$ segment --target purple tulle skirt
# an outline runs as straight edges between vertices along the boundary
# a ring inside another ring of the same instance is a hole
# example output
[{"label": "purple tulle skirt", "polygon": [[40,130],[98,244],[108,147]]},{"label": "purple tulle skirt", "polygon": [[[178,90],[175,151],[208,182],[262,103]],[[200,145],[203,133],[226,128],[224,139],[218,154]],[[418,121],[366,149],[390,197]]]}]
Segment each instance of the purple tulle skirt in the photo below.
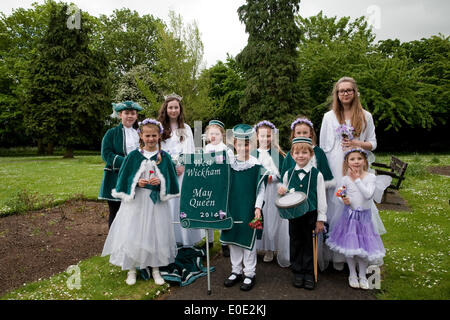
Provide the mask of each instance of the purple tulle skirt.
[{"label": "purple tulle skirt", "polygon": [[378,261],[385,256],[385,249],[379,234],[375,232],[371,219],[371,209],[359,210],[352,210],[349,206],[345,206],[340,218],[330,233],[326,243],[331,250],[338,252],[348,257],[352,257],[356,256],[367,259],[374,262]]}]

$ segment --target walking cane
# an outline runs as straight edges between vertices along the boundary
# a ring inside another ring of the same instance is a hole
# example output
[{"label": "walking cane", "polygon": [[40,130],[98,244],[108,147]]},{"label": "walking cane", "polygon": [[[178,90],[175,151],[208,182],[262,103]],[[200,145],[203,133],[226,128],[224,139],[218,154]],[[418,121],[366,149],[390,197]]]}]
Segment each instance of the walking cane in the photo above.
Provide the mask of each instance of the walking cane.
[{"label": "walking cane", "polygon": [[318,238],[316,232],[315,234],[315,230],[312,231],[313,249],[313,255],[314,273],[315,281],[317,284],[317,254]]}]

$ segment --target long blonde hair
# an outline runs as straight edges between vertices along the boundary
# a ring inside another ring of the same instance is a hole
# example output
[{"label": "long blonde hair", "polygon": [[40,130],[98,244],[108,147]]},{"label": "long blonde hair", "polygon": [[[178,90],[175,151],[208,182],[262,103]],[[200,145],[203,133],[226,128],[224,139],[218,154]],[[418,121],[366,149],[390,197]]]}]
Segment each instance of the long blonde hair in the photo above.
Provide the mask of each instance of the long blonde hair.
[{"label": "long blonde hair", "polygon": [[332,94],[333,99],[331,108],[334,112],[340,124],[345,124],[344,108],[338,96],[339,85],[344,82],[348,82],[352,84],[352,87],[354,91],[354,95],[353,100],[351,106],[352,113],[351,124],[354,129],[354,136],[358,137],[367,125],[367,122],[365,118],[364,111],[359,98],[359,93],[358,88],[356,82],[353,78],[349,77],[343,77],[338,80],[334,86]]},{"label": "long blonde hair", "polygon": [[[275,142],[272,135],[272,139],[271,146],[275,147],[279,153],[284,157],[282,158],[286,157],[286,153],[282,150],[278,143]],[[272,133],[275,134],[275,130],[269,126],[267,125],[262,125],[258,127],[257,126],[256,133],[258,135],[260,127],[261,128],[266,128],[270,130],[271,130]],[[259,142],[257,139],[257,147],[259,147]]]}]

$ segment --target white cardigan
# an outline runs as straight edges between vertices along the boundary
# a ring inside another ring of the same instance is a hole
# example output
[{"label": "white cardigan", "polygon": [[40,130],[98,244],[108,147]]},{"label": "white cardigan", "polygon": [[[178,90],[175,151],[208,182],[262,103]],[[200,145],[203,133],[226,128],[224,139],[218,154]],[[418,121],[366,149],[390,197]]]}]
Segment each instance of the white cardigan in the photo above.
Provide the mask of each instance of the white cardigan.
[{"label": "white cardigan", "polygon": [[[336,133],[337,128],[339,127],[339,123],[335,114],[333,110],[331,110],[324,114],[321,126],[320,135],[320,140],[319,144],[322,149],[325,153],[330,152],[333,148],[335,143],[340,143],[339,137]],[[370,142],[372,146],[372,151],[376,149],[377,143],[375,132],[375,127],[371,113],[365,110],[363,110],[367,125],[363,130],[359,136],[354,139],[361,141]]]}]

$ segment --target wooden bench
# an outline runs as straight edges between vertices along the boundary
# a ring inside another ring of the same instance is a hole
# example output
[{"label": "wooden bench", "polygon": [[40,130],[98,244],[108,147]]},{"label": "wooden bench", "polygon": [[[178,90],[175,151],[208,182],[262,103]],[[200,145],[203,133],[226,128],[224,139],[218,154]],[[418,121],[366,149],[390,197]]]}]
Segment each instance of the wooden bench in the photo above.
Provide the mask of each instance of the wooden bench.
[{"label": "wooden bench", "polygon": [[[374,162],[371,164],[375,171],[377,175],[387,175],[393,178],[391,185],[384,191],[382,202],[385,201],[387,189],[392,189],[399,190],[402,182],[405,178],[404,176],[408,165],[408,163],[402,161],[395,156],[391,156],[390,164],[388,165],[381,163]],[[377,169],[381,167],[383,169]],[[393,180],[396,179],[396,181]]]}]

